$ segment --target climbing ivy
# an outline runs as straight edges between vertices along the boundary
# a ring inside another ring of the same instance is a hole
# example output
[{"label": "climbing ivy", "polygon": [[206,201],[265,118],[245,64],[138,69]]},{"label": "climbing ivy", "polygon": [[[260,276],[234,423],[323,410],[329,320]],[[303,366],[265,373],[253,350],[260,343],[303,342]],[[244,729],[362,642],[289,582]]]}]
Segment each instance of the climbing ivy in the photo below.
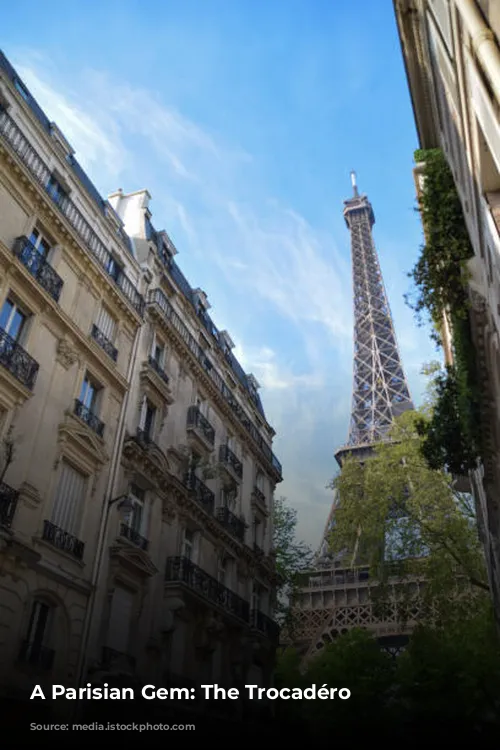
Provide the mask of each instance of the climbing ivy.
[{"label": "climbing ivy", "polygon": [[479,392],[476,356],[471,335],[466,262],[474,255],[452,174],[440,149],[415,151],[415,161],[423,164],[423,181],[419,207],[425,232],[425,241],[418,260],[409,275],[415,285],[416,297],[413,302],[407,301],[415,312],[418,322],[422,323],[422,315],[425,311],[434,324],[433,339],[437,337],[444,310],[451,321],[454,364],[437,373],[434,377],[435,402],[431,419],[421,422],[419,430],[424,439],[421,451],[432,468],[446,468],[454,474],[462,475],[475,466],[481,451],[481,434],[479,410]]},{"label": "climbing ivy", "polygon": [[465,265],[467,260],[474,255],[465,224],[461,205],[455,186],[452,174],[440,149],[425,150],[415,151],[415,161],[424,164],[423,173],[424,179],[419,204],[419,208],[425,230],[425,242],[421,250],[420,257],[409,275],[415,285],[416,297],[412,302],[408,296],[408,302],[415,312],[418,320],[422,323],[422,314],[425,310],[433,322],[438,323],[441,319],[443,309],[451,309],[455,318],[466,317],[468,305],[468,299],[466,289],[467,275]]}]

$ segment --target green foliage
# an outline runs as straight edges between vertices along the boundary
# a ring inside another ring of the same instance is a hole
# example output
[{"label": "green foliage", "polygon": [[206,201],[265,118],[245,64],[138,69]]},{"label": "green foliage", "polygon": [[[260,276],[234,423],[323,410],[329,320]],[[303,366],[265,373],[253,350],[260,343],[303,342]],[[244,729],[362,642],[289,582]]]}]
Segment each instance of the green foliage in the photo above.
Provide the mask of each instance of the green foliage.
[{"label": "green foliage", "polygon": [[[346,549],[353,550],[359,538],[364,539],[365,559],[358,559],[357,564],[369,564],[380,583],[379,598],[384,599],[384,581],[396,571],[400,577],[425,576],[427,583],[423,593],[424,617],[448,617],[447,609],[457,606],[450,592],[469,597],[468,601],[489,590],[471,497],[455,491],[452,477],[443,471],[430,468],[422,453],[423,439],[419,433],[426,417],[416,412],[405,412],[396,422],[390,434],[390,440],[376,447],[372,456],[362,464],[352,457],[347,459],[341,472],[332,483],[341,499],[336,515],[336,525],[331,537],[332,551],[337,554]],[[412,603],[401,601],[402,611]]]},{"label": "green foliage", "polygon": [[423,174],[424,180],[419,209],[421,213],[425,234],[425,242],[418,260],[409,275],[415,285],[417,292],[416,300],[411,304],[420,321],[423,310],[427,311],[431,320],[439,322],[444,310],[452,310],[455,317],[464,317],[468,308],[466,288],[467,275],[465,271],[465,262],[474,255],[464,220],[462,208],[452,175],[442,151],[438,149],[414,152],[416,161],[424,163]]},{"label": "green foliage", "polygon": [[298,581],[298,575],[306,569],[311,566],[313,554],[310,548],[304,543],[296,539],[297,511],[288,505],[285,498],[281,497],[274,502],[273,529],[273,545],[276,556],[276,567],[280,582],[277,593],[276,619],[281,625],[285,624],[291,630],[291,613],[290,602],[296,589]]},{"label": "green foliage", "polygon": [[388,735],[404,738],[407,747],[408,731],[426,733],[436,727],[466,732],[492,729],[495,734],[499,732],[500,653],[490,606],[485,604],[442,626],[420,626],[411,637],[406,651],[395,660],[382,651],[374,638],[367,631],[353,630],[339,637],[312,660],[300,675],[298,654],[289,649],[279,656],[276,687],[305,687],[326,685],[331,688],[347,688],[352,692],[349,700],[323,700],[277,701],[277,715],[288,723],[291,717],[304,721],[312,738],[316,732],[338,738],[359,736],[360,731],[381,738]]},{"label": "green foliage", "polygon": [[420,322],[424,309],[435,324],[434,338],[439,340],[439,331],[445,312],[450,321],[453,341],[454,364],[435,375],[435,407],[429,421],[420,425],[420,433],[425,439],[422,445],[423,454],[432,468],[445,468],[456,474],[465,474],[476,465],[481,452],[480,399],[476,358],[471,336],[467,284],[466,261],[474,256],[464,219],[461,204],[450,169],[442,152],[438,149],[415,151],[415,162],[423,164],[423,181],[419,205],[425,234],[425,242],[418,260],[410,274],[417,291],[417,297],[412,306]]}]

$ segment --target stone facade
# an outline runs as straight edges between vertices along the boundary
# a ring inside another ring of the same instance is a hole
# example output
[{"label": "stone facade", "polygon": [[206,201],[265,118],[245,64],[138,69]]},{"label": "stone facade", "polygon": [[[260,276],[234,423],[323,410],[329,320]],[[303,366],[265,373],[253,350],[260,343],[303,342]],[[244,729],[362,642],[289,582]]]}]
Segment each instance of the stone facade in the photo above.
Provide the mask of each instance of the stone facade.
[{"label": "stone facade", "polygon": [[247,678],[264,684],[270,679],[277,628],[272,618],[276,579],[272,543],[273,490],[281,478],[281,466],[272,452],[273,430],[265,418],[255,378],[245,374],[233,355],[230,335],[215,328],[207,312],[209,304],[204,292],[192,289],[174,261],[176,250],[167,234],[153,229],[147,190],[125,195],[121,191],[103,200],[83,172],[63,134],[43,114],[5,57],[0,56],[0,443],[2,450],[0,499],[0,692],[26,696],[35,684],[63,684],[70,687],[118,673],[159,686],[190,679],[230,685]]},{"label": "stone facade", "polygon": [[[500,381],[500,223],[499,219],[500,189],[500,11],[498,3],[486,0],[394,0],[394,6],[421,149],[442,148],[452,171],[475,255],[469,262],[473,336],[480,366],[483,396],[482,413],[485,449],[482,464],[471,478],[475,496],[492,591],[500,621]],[[449,333],[445,331],[445,360],[452,361]],[[415,174],[418,192],[419,168]]]}]

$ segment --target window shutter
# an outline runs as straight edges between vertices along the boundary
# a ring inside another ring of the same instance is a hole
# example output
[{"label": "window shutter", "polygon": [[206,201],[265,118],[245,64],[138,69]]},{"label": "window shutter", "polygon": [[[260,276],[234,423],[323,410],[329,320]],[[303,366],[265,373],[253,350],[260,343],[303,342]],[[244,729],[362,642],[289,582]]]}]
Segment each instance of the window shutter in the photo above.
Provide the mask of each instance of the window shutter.
[{"label": "window shutter", "polygon": [[97,324],[96,322],[97,327],[106,338],[110,341],[114,340],[116,325],[116,321],[107,310],[105,307],[102,307],[99,314]]},{"label": "window shutter", "polygon": [[82,474],[63,461],[61,467],[52,513],[51,522],[61,529],[74,536],[78,535],[86,488],[86,477]]},{"label": "window shutter", "polygon": [[134,600],[134,594],[129,590],[119,586],[116,586],[113,593],[108,629],[107,642],[108,647],[123,654],[128,652],[131,622]]}]

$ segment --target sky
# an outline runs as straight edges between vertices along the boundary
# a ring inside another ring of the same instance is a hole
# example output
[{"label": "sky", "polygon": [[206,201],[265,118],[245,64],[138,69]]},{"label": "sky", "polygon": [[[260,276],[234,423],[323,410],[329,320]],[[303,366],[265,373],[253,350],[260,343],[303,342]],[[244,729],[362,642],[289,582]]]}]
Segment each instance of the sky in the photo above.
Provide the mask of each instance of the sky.
[{"label": "sky", "polygon": [[408,276],[423,243],[412,172],[417,139],[391,0],[359,0],[354,4],[328,0],[119,0],[88,0],[84,3],[17,1],[3,6],[1,47],[43,109],[69,139],[78,159],[104,197],[121,187],[126,192],[148,188],[155,229],[166,229],[179,251],[176,260],[193,287],[204,289],[212,306],[210,313],[219,329],[228,329],[236,345],[235,352],[246,372],[256,375],[266,415],[277,433],[273,448],[282,463],[284,479],[275,492],[298,511],[298,536],[314,548],[318,547],[333,497],[327,486],[338,469],[332,454],[347,440],[352,392],[352,294],[349,234],[342,215],[343,201],[351,196],[350,170],[356,170],[359,191],[367,194],[375,211],[374,235],[413,401],[420,403],[426,381],[420,373],[423,363],[439,358],[426,328],[418,328],[402,296],[412,288]]}]

